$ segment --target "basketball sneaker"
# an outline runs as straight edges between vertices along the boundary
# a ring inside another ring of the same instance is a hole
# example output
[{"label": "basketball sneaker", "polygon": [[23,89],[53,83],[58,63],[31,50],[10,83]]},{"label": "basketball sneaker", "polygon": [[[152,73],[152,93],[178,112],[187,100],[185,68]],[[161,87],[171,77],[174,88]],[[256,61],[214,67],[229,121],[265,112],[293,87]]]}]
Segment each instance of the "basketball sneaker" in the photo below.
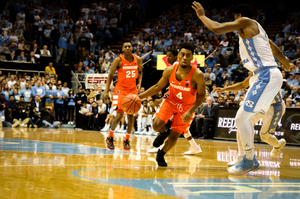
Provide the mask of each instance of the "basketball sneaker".
[{"label": "basketball sneaker", "polygon": [[123,144],[124,148],[124,150],[130,150],[130,146],[129,139],[125,140],[124,140]]},{"label": "basketball sneaker", "polygon": [[270,157],[274,158],[278,157],[281,153],[281,149],[284,148],[285,144],[286,146],[286,140],[282,138],[283,139],[281,139],[278,141],[280,145],[280,147],[278,148],[273,147],[273,148],[270,154]]},{"label": "basketball sneaker", "polygon": [[228,171],[230,175],[242,175],[246,174],[251,171],[255,171],[259,169],[260,168],[259,163],[256,158],[256,156],[255,154],[253,160],[249,160],[244,156],[243,155],[243,160],[238,165],[234,166],[228,168]]},{"label": "basketball sneaker", "polygon": [[106,142],[107,144],[107,148],[111,150],[114,150],[115,149],[114,145],[113,141],[114,143],[113,137],[107,137]]},{"label": "basketball sneaker", "polygon": [[167,164],[164,158],[165,153],[161,150],[158,150],[156,158],[156,160],[158,164],[158,166],[165,167],[167,166]]},{"label": "basketball sneaker", "polygon": [[147,152],[150,153],[157,153],[159,149],[160,148],[157,148],[153,147],[153,148],[148,150]]},{"label": "basketball sneaker", "polygon": [[228,167],[232,167],[232,166],[240,164],[240,163],[243,159],[243,156],[242,155],[238,155],[236,159],[232,161],[227,164]]},{"label": "basketball sneaker", "polygon": [[160,133],[155,139],[153,143],[154,148],[155,147],[158,147],[162,145],[167,137],[169,136],[170,132],[170,130],[165,131],[164,133]]},{"label": "basketball sneaker", "polygon": [[183,153],[186,155],[194,155],[202,152],[201,148],[198,144],[197,147],[190,147],[190,150]]}]

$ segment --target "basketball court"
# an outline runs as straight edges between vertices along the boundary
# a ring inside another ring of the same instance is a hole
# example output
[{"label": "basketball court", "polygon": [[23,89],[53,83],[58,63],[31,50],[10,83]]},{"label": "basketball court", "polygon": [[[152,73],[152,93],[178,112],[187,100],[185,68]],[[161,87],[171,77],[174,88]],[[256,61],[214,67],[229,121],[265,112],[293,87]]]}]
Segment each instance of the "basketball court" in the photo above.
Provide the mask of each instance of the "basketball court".
[{"label": "basketball court", "polygon": [[174,198],[237,198],[300,198],[300,148],[287,146],[283,149],[283,153],[276,159],[270,159],[269,154],[271,147],[264,144],[255,144],[255,150],[261,169],[256,172],[252,172],[247,176],[228,176],[226,164],[237,156],[237,146],[235,142],[227,141],[195,140],[201,147],[203,152],[199,155],[185,157],[184,152],[188,150],[189,144],[185,139],[179,139],[175,148],[170,151],[165,157],[169,166],[165,168],[156,167],[155,154],[146,153],[151,146],[155,136],[133,135],[131,139],[131,151],[123,151],[123,141],[125,134],[115,134],[116,147],[114,151],[106,150],[105,139],[108,134],[94,131],[80,131],[60,129],[30,129],[20,128],[16,129],[4,128],[0,131],[0,191],[1,199],[45,199],[49,198],[54,199],[81,198],[113,199],[152,198],[159,199]]}]

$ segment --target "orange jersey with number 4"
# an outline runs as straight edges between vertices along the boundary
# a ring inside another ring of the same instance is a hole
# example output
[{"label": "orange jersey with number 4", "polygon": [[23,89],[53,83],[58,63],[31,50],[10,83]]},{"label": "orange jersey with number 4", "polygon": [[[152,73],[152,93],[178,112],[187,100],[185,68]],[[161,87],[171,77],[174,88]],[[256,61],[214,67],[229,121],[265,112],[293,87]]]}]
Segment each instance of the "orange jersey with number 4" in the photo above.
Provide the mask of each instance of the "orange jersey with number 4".
[{"label": "orange jersey with number 4", "polygon": [[166,95],[166,100],[169,100],[174,103],[180,104],[183,106],[189,106],[193,105],[196,99],[197,89],[192,88],[191,83],[194,72],[197,68],[196,66],[192,66],[191,70],[189,74],[186,78],[179,82],[176,78],[176,72],[178,68],[179,64],[177,62],[174,66],[172,73],[169,79],[169,91]]},{"label": "orange jersey with number 4", "polygon": [[135,89],[136,87],[136,81],[138,74],[138,62],[136,57],[133,53],[132,56],[133,56],[133,60],[132,62],[128,62],[125,58],[123,53],[119,56],[122,60],[121,68],[117,69],[118,77],[118,81],[116,85],[116,89],[124,89],[128,90]]}]

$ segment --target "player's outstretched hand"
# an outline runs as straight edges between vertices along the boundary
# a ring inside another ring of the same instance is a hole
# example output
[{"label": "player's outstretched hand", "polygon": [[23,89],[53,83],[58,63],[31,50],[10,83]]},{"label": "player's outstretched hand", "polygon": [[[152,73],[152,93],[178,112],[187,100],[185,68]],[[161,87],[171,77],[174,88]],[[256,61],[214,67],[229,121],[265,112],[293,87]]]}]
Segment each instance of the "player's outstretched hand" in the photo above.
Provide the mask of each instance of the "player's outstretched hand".
[{"label": "player's outstretched hand", "polygon": [[213,93],[217,92],[222,91],[222,88],[216,87],[218,88],[214,88],[212,92]]},{"label": "player's outstretched hand", "polygon": [[104,94],[104,99],[105,99],[109,98],[109,94],[110,93],[106,92]]},{"label": "player's outstretched hand", "polygon": [[296,66],[292,63],[290,63],[290,68],[288,72],[296,72]]},{"label": "player's outstretched hand", "polygon": [[190,111],[185,112],[182,116],[182,122],[185,123],[189,122],[191,118],[192,114]]},{"label": "player's outstretched hand", "polygon": [[194,1],[193,4],[192,8],[194,9],[196,13],[199,18],[202,16],[205,16],[205,11],[202,5],[198,2]]}]

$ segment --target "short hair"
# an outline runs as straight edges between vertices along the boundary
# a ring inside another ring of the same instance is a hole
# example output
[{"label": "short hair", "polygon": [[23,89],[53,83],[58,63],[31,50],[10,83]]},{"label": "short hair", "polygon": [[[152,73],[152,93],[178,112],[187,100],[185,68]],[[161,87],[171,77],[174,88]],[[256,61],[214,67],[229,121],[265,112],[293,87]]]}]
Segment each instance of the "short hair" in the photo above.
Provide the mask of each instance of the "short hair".
[{"label": "short hair", "polygon": [[175,56],[179,55],[178,54],[178,51],[174,48],[172,48],[167,51],[171,53]]},{"label": "short hair", "polygon": [[240,3],[242,4],[239,4],[235,7],[234,12],[236,14],[240,14],[244,17],[252,18],[253,16],[253,10],[252,6],[249,5],[244,3]]},{"label": "short hair", "polygon": [[185,42],[183,43],[182,43],[179,49],[180,49],[180,50],[184,48],[185,49],[192,51],[192,54],[194,54],[194,47],[191,43]]},{"label": "short hair", "polygon": [[123,47],[124,43],[129,43],[133,46],[131,41],[129,40],[125,40],[122,45]]}]

